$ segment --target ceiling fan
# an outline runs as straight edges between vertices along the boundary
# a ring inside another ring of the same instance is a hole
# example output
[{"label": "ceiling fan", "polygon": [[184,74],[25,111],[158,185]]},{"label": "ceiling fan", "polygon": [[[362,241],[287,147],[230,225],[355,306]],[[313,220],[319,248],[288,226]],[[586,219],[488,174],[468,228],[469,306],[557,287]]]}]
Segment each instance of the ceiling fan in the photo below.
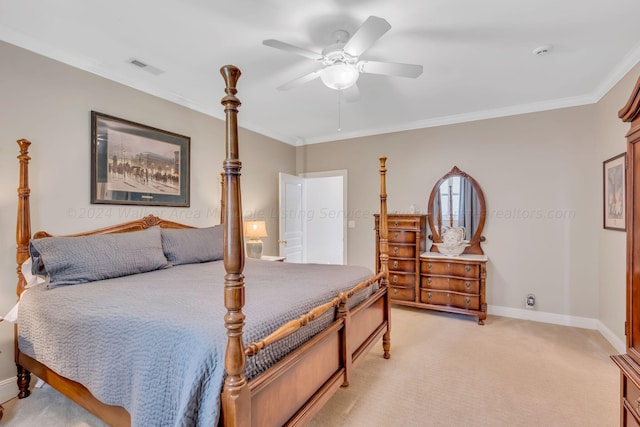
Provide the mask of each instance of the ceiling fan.
[{"label": "ceiling fan", "polygon": [[406,64],[361,60],[360,56],[392,27],[384,18],[370,16],[356,31],[352,36],[346,30],[338,30],[333,33],[336,42],[318,53],[274,39],[263,40],[264,45],[302,56],[322,63],[324,67],[295,79],[278,87],[277,90],[288,90],[320,77],[323,82],[327,87],[344,92],[347,100],[356,100],[359,96],[359,91],[356,83],[361,73],[386,75],[416,78],[422,74],[423,65]]}]

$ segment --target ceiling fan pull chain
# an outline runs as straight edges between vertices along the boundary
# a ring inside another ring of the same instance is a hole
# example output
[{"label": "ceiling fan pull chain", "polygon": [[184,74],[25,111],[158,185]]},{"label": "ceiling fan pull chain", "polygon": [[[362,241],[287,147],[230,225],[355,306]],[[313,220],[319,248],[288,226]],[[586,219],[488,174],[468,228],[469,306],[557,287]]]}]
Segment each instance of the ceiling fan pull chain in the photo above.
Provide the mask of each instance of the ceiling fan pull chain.
[{"label": "ceiling fan pull chain", "polygon": [[339,90],[338,93],[338,126],[337,131],[341,131],[341,104],[342,90]]}]

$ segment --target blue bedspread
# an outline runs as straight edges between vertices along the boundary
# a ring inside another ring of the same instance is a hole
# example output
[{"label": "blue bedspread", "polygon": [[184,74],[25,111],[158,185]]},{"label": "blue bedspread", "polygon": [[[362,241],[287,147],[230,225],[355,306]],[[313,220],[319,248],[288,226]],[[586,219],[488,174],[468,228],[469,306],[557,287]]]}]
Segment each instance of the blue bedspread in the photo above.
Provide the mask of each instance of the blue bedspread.
[{"label": "blue bedspread", "polygon": [[[224,323],[223,281],[224,269],[222,261],[191,264],[130,276],[50,289],[39,286],[25,292],[21,298],[18,323],[20,350],[46,365],[57,373],[84,385],[100,400],[106,404],[122,406],[130,413],[133,426],[216,426],[219,415],[219,398],[224,376],[224,357],[226,342]],[[262,338],[284,323],[329,300],[373,274],[367,269],[360,267],[291,264],[246,260],[245,344]],[[321,320],[313,322],[301,333],[283,340],[247,362],[246,375],[251,379],[323,328]],[[324,324],[334,319],[332,314],[324,318]]]}]

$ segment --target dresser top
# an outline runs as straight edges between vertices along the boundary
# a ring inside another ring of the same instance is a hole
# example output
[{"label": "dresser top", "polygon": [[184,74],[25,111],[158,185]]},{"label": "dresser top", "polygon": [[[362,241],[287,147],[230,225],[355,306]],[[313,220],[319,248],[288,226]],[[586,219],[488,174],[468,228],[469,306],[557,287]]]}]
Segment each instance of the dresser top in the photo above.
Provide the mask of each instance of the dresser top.
[{"label": "dresser top", "polygon": [[444,259],[466,261],[479,261],[484,262],[488,261],[488,257],[483,254],[463,254],[458,256],[454,256],[444,255],[440,253],[434,252],[424,252],[420,254],[420,258],[440,259]]}]

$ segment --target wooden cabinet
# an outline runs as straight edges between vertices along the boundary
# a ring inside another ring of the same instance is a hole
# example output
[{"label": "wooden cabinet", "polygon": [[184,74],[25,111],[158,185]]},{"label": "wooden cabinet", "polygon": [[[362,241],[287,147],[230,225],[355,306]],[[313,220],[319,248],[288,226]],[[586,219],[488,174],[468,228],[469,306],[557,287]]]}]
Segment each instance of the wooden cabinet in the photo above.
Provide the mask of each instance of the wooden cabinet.
[{"label": "wooden cabinet", "polygon": [[[419,261],[420,253],[424,251],[426,238],[425,232],[426,226],[426,216],[417,214],[388,214],[389,270],[390,297],[393,303],[415,302],[419,283]],[[379,215],[375,214],[376,243],[376,271],[379,271]]]},{"label": "wooden cabinet", "polygon": [[486,269],[487,257],[483,255],[468,254],[452,257],[430,252],[422,254],[420,258],[420,288],[417,302],[425,308],[474,316],[478,317],[478,324],[484,324],[487,309],[485,293],[486,285]]},{"label": "wooden cabinet", "polygon": [[611,356],[621,371],[620,426],[640,426],[640,300],[638,296],[640,292],[640,79],[639,79],[627,103],[619,112],[619,117],[625,122],[629,122],[631,126],[627,136],[626,168],[627,172],[626,187],[626,219],[627,239],[626,250],[627,254],[626,283],[626,320],[625,324],[626,346],[626,354]]},{"label": "wooden cabinet", "polygon": [[[485,297],[487,256],[477,254],[465,254],[454,258],[434,252],[425,252],[425,215],[401,214],[388,214],[389,265],[389,283],[391,300],[393,304],[465,314],[478,317],[478,323],[483,325],[486,318],[486,302]],[[379,216],[375,214],[376,244],[379,239]],[[379,252],[376,251],[376,270],[379,270]]]},{"label": "wooden cabinet", "polygon": [[620,425],[625,427],[628,426],[640,427],[640,372],[636,369],[640,366],[629,357],[627,354],[623,355],[613,356],[614,360],[622,370],[621,379],[621,420]]}]

